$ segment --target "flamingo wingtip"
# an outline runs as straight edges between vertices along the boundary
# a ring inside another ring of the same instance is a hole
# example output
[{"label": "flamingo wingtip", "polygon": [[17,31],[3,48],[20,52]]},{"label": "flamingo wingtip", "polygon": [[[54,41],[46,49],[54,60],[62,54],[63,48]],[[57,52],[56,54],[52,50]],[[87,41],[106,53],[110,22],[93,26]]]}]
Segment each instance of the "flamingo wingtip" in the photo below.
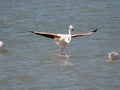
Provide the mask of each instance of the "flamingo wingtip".
[{"label": "flamingo wingtip", "polygon": [[94,33],[98,30],[96,29],[91,32],[95,32]]},{"label": "flamingo wingtip", "polygon": [[33,31],[27,31],[33,33],[35,32]]}]

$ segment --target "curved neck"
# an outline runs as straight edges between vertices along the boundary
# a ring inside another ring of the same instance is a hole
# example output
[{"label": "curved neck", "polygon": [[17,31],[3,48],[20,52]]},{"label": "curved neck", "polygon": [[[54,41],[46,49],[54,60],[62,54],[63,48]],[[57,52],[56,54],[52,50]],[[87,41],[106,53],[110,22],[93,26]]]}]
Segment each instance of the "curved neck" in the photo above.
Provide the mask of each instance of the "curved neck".
[{"label": "curved neck", "polygon": [[71,35],[71,30],[69,28],[69,35]]}]

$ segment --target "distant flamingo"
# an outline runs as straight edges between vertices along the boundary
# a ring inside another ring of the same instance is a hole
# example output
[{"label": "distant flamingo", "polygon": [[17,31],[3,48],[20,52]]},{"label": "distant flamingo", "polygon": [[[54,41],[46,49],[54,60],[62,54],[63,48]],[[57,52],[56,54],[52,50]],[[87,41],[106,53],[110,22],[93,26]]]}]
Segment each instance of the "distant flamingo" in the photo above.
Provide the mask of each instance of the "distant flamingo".
[{"label": "distant flamingo", "polygon": [[0,52],[4,51],[3,50],[4,45],[3,41],[0,41]]},{"label": "distant flamingo", "polygon": [[85,36],[90,35],[96,32],[98,30],[96,29],[90,32],[86,33],[70,34],[72,33],[70,32],[74,30],[74,27],[71,25],[69,25],[69,30],[68,34],[57,34],[46,32],[30,31],[29,32],[39,35],[44,36],[48,38],[51,38],[55,40],[59,40],[60,41],[55,43],[58,45],[62,45],[63,46],[60,51],[61,56],[62,55],[65,55],[63,52],[65,48],[67,45],[68,44],[71,42],[71,38],[82,36]]},{"label": "distant flamingo", "polygon": [[109,53],[108,56],[109,60],[111,60],[111,61],[119,59],[118,53],[114,51],[113,51]]}]

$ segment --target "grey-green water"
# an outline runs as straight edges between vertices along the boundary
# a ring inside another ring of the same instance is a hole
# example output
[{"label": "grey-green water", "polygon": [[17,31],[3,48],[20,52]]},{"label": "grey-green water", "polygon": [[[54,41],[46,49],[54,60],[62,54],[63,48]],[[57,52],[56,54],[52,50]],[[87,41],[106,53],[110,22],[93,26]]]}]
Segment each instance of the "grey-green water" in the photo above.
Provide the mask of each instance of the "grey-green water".
[{"label": "grey-green water", "polygon": [[[107,55],[110,51],[116,51],[120,53],[120,0],[0,0],[0,39],[5,43],[5,47],[9,52],[3,52],[0,56],[0,90],[120,90],[120,61],[109,62]],[[72,40],[71,44],[68,47],[65,52],[71,56],[67,62],[65,59],[58,56],[60,47],[54,44],[53,40],[49,39],[39,36],[34,35],[26,31],[36,30],[37,31],[43,31],[57,33],[67,33],[68,27],[71,23],[75,29],[73,33],[83,32],[87,32],[97,28],[98,32],[93,35],[85,37],[80,37]]]}]

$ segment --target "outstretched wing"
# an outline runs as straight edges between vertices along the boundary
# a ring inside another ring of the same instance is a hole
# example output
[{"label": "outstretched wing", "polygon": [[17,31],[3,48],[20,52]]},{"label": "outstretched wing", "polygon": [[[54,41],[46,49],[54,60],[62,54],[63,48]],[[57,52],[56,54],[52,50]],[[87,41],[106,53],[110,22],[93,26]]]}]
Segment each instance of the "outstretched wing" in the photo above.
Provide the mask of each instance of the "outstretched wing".
[{"label": "outstretched wing", "polygon": [[81,36],[85,36],[93,34],[98,30],[96,29],[90,32],[86,33],[73,34],[72,37],[72,38]]},{"label": "outstretched wing", "polygon": [[49,38],[53,39],[57,39],[62,38],[56,34],[51,33],[47,32],[42,32],[34,31],[30,31],[28,32],[34,33],[34,34],[43,36]]}]

